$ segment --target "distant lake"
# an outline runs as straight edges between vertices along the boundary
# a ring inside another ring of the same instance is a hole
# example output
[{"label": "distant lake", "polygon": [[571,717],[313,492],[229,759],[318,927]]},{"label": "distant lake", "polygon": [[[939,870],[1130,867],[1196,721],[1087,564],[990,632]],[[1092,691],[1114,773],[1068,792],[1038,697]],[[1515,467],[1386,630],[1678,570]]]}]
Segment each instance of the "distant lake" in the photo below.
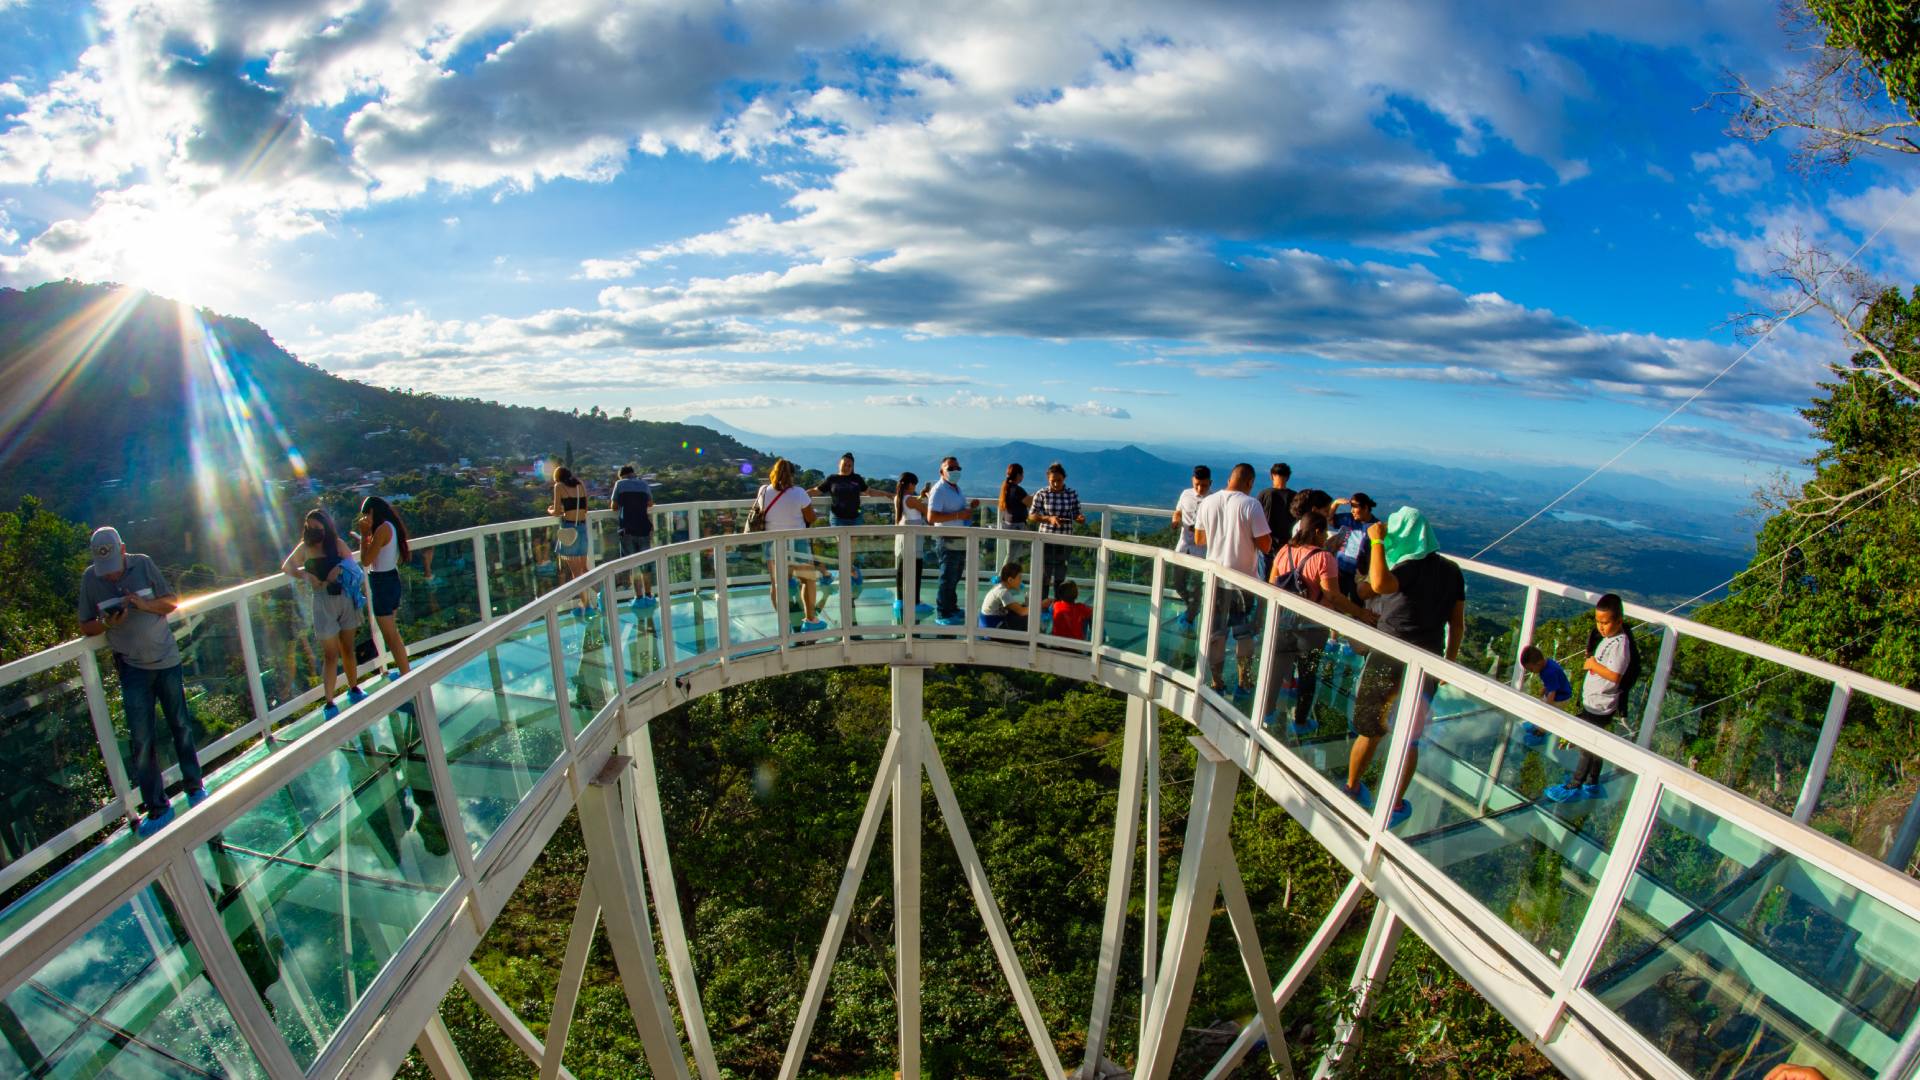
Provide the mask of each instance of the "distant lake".
[{"label": "distant lake", "polygon": [[1624,531],[1654,532],[1652,528],[1637,521],[1617,519],[1564,510],[1554,510],[1547,515],[1552,519],[1571,523],[1596,523]]}]

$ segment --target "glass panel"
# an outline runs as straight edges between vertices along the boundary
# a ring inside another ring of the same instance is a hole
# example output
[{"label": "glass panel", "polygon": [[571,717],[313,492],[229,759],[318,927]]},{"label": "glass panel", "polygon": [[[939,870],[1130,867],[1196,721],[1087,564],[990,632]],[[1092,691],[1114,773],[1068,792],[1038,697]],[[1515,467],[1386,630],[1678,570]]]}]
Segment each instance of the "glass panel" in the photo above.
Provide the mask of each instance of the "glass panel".
[{"label": "glass panel", "polygon": [[[203,750],[223,736],[246,726],[253,721],[251,695],[248,687],[236,609],[229,604],[189,615],[173,624],[182,658],[184,690],[198,735],[197,745],[203,749],[202,765],[212,766]],[[169,752],[163,753],[163,763],[171,762],[170,743],[162,740]]]},{"label": "glass panel", "polygon": [[809,632],[840,625],[838,565],[839,541],[833,536],[823,532],[819,535],[785,540],[788,576],[784,607],[788,627],[797,632]]},{"label": "glass panel", "polygon": [[[1149,557],[1114,552],[1109,555],[1105,608],[1101,645],[1143,657],[1147,650],[1148,620],[1152,603],[1153,560]],[[1091,605],[1094,599],[1092,591],[1076,584],[1078,602]]]},{"label": "glass panel", "polygon": [[1260,638],[1263,628],[1264,606],[1252,591],[1228,584],[1222,579],[1209,579],[1212,592],[1211,622],[1208,635],[1207,670],[1201,671],[1195,666],[1189,669],[1206,684],[1232,699],[1238,712],[1244,715],[1252,708],[1259,660]]},{"label": "glass panel", "polygon": [[[1166,513],[1144,514],[1115,511],[1102,514],[1112,520],[1111,540],[1145,544],[1170,549],[1177,538]],[[1093,515],[1089,514],[1090,524],[1098,525]]]},{"label": "glass panel", "polygon": [[967,610],[967,563],[965,538],[955,530],[943,528],[925,540],[925,566],[921,575],[921,602],[933,606],[933,614],[916,623],[916,636],[932,637],[952,634],[966,625],[974,616]]},{"label": "glass panel", "polygon": [[[556,618],[567,676],[568,690],[573,726],[576,732],[583,730],[606,704],[612,700],[615,688],[607,620],[592,610],[585,617],[564,609]],[[596,601],[600,600],[601,589],[594,592]]]},{"label": "glass panel", "polygon": [[1556,802],[1564,771],[1577,771],[1577,751],[1552,749],[1545,738],[1533,746],[1522,723],[1509,712],[1443,684],[1414,716],[1426,728],[1414,747],[1416,764],[1405,794],[1408,816],[1392,828],[1439,869],[1557,963],[1572,940],[1607,861],[1637,777],[1603,763],[1597,788],[1582,787],[1580,796]]},{"label": "glass panel", "polygon": [[[763,642],[778,637],[777,610],[793,602],[790,595],[797,594],[798,582],[790,578],[776,591],[772,581],[772,541],[729,540],[723,543],[728,589],[728,643],[733,646]],[[711,567],[711,555],[702,558],[703,565]],[[719,641],[707,642],[706,648],[718,647]]]},{"label": "glass panel", "polygon": [[[979,600],[975,620],[989,637],[1018,638],[1024,634],[1031,618],[1040,620],[1042,630],[1050,630],[1050,621],[1032,606],[1040,590],[1032,575],[1032,543],[1023,534],[1007,530],[996,530],[979,541],[979,562],[974,577]],[[986,610],[990,593],[999,582],[1002,574],[1010,565],[1019,569],[1018,586],[1007,599],[1029,610],[1025,616],[1006,609],[991,617]],[[989,623],[998,621],[1002,629],[987,629]]]},{"label": "glass panel", "polygon": [[[673,662],[677,663],[716,648],[718,644],[717,610],[714,605],[711,585],[713,552],[710,547],[698,551],[675,555],[666,560],[666,603],[671,606]],[[699,579],[702,575],[709,584],[702,588]]]},{"label": "glass panel", "polygon": [[302,1067],[310,1065],[367,987],[402,946],[455,875],[447,835],[421,753],[416,723],[409,709],[379,719],[222,830],[221,834],[195,853],[195,859],[246,972]]},{"label": "glass panel", "polygon": [[661,561],[644,563],[630,576],[643,594],[630,603],[618,605],[616,624],[619,644],[625,650],[622,656],[625,676],[630,684],[663,667],[659,629],[661,616],[655,586],[663,577]]},{"label": "glass panel", "polygon": [[[1914,856],[1908,819],[1920,811],[1908,768],[1910,732],[1914,730],[1915,718],[1910,709],[1858,694],[1852,697],[1824,785],[1809,824],[1880,861],[1890,861],[1911,873]],[[1894,846],[1904,840],[1908,848],[1896,853]]]},{"label": "glass panel", "polygon": [[528,528],[485,536],[491,616],[496,617],[517,609],[557,582],[557,565],[552,556],[552,526],[539,525]]},{"label": "glass panel", "polygon": [[149,884],[33,975],[0,1004],[0,1074],[25,1077],[165,1077],[210,1075],[237,1078],[266,1076],[235,1025],[230,1011],[205,974],[199,955],[165,892]]},{"label": "glass panel", "polygon": [[398,566],[403,594],[396,622],[405,641],[412,643],[479,622],[480,617],[472,541],[462,540],[440,545],[413,548],[411,558]]},{"label": "glass panel", "polygon": [[1517,637],[1525,602],[1526,587],[1467,571],[1466,576],[1466,631],[1461,652],[1461,663],[1488,673],[1492,677],[1505,682],[1511,676],[1517,654]]},{"label": "glass panel", "polygon": [[[1654,736],[1652,749],[1775,809],[1790,814],[1797,802],[1830,700],[1831,684],[1771,662],[1707,643],[1682,639],[1677,651],[1671,683]],[[1644,653],[1642,682],[1650,682],[1655,657],[1643,632],[1637,635]]]},{"label": "glass panel", "polygon": [[1198,622],[1201,616],[1201,599],[1205,585],[1204,573],[1167,562],[1165,567],[1162,588],[1156,602],[1160,617],[1160,636],[1157,646],[1156,661],[1179,670],[1192,671],[1197,660],[1198,646]]},{"label": "glass panel", "polygon": [[319,682],[319,656],[310,631],[309,599],[305,587],[294,587],[289,580],[289,585],[249,598],[249,617],[269,709],[275,709],[295,699]]},{"label": "glass panel", "polygon": [[455,790],[461,822],[476,854],[563,751],[544,619],[528,625],[497,646],[433,683],[432,693]]},{"label": "glass panel", "polygon": [[[854,578],[850,585],[854,602],[854,621],[856,626],[873,626],[897,623],[905,617],[895,603],[902,593],[901,562],[917,543],[910,537],[856,536],[853,541]],[[898,635],[863,635],[869,640],[890,638]]]},{"label": "glass panel", "polygon": [[45,672],[0,687],[0,866],[5,866],[109,803],[114,798],[92,724],[77,662],[60,665]]},{"label": "glass panel", "polygon": [[1914,1018],[1920,996],[1920,925],[1867,893],[1668,792],[1615,924],[1584,985],[1676,1062],[1697,1077],[1762,1078],[1775,1064],[1817,1065],[1831,1078],[1878,1075]]}]

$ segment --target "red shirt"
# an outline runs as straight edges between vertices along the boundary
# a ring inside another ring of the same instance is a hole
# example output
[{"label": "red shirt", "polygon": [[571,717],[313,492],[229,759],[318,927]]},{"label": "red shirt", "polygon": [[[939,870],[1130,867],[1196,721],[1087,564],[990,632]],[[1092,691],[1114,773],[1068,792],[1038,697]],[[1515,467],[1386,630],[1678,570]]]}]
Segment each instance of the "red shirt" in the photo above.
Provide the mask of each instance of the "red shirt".
[{"label": "red shirt", "polygon": [[1085,640],[1087,635],[1087,628],[1092,612],[1090,606],[1077,602],[1055,601],[1052,606],[1052,631],[1053,635]]}]

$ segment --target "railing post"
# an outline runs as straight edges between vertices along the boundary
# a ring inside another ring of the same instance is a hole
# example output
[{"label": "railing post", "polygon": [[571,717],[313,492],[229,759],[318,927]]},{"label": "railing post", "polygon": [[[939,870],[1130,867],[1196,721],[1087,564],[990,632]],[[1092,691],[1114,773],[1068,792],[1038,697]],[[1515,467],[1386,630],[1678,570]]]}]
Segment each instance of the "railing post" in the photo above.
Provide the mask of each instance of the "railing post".
[{"label": "railing post", "polygon": [[1089,630],[1090,657],[1093,670],[1097,674],[1101,660],[1101,650],[1104,637],[1109,592],[1108,579],[1111,573],[1112,564],[1109,550],[1104,544],[1096,552],[1094,591]]},{"label": "railing post", "polygon": [[1158,661],[1162,613],[1161,597],[1164,589],[1167,566],[1164,555],[1156,551],[1153,560],[1148,611],[1147,638],[1145,653],[1148,672],[1152,673]]},{"label": "railing post", "polygon": [[544,614],[544,624],[556,701],[556,711],[563,742],[569,755],[574,754],[576,745],[576,731],[571,712],[571,684],[568,677],[564,646],[561,638],[558,615],[551,606]]},{"label": "railing post", "polygon": [[476,600],[481,623],[491,622],[493,616],[491,603],[489,569],[486,551],[486,538],[484,534],[472,536],[473,563],[476,582]]},{"label": "railing post", "polygon": [[137,821],[139,810],[136,792],[132,788],[113,730],[110,711],[97,661],[98,651],[89,649],[81,653],[78,664],[92,727],[113,792],[121,807],[122,815],[131,822]]},{"label": "railing post", "polygon": [[1668,626],[1663,635],[1653,677],[1636,742],[1643,747],[1650,747],[1657,729],[1665,697],[1669,688],[1680,632],[1677,626]]},{"label": "railing post", "polygon": [[[248,598],[242,597],[234,604],[244,668],[252,711],[263,738],[270,746],[274,741],[268,717],[271,710],[268,704],[252,626]],[[376,626],[375,637],[379,636]]]},{"label": "railing post", "polygon": [[1514,667],[1508,683],[1516,690],[1522,689],[1527,674],[1520,662],[1520,656],[1530,644],[1536,627],[1540,594],[1537,586],[1527,586],[1521,620],[1516,639],[1514,654]]},{"label": "railing post", "polygon": [[1851,702],[1851,689],[1844,683],[1834,683],[1820,736],[1792,816],[1798,822],[1807,823],[1817,806],[1830,766],[1834,751]]}]

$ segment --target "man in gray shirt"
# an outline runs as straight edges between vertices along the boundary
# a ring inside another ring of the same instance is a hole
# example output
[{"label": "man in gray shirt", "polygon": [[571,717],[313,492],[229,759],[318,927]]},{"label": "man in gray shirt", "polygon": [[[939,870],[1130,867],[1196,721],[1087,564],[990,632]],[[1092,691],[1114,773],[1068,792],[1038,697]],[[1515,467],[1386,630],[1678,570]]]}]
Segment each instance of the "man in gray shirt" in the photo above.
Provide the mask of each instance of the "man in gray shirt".
[{"label": "man in gray shirt", "polygon": [[181,656],[167,620],[179,601],[155,562],[148,555],[128,553],[116,529],[104,526],[93,533],[90,542],[92,561],[81,582],[78,610],[81,631],[88,636],[104,634],[118,674],[129,735],[130,771],[142,797],[146,818],[135,826],[140,837],[150,836],[172,820],[155,738],[156,706],[168,724],[189,805],[196,805],[206,797],[190,713],[185,699]]}]

